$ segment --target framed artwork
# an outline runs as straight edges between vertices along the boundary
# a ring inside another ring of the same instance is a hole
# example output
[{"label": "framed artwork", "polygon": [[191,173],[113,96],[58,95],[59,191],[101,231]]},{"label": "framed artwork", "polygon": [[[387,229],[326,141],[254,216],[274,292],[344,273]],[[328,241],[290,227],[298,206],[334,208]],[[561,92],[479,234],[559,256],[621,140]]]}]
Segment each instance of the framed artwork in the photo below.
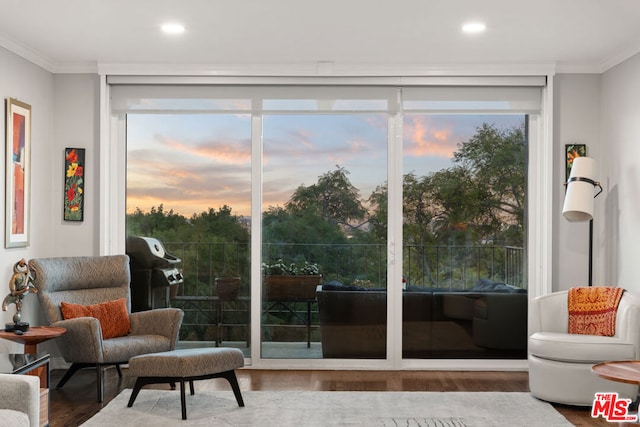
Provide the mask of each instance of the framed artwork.
[{"label": "framed artwork", "polygon": [[565,144],[566,152],[566,167],[565,184],[569,180],[571,169],[573,164],[573,160],[578,157],[582,157],[586,156],[586,144]]},{"label": "framed artwork", "polygon": [[5,218],[5,248],[24,247],[29,246],[30,210],[30,181],[31,173],[30,166],[31,144],[31,106],[9,97],[6,101],[6,160],[5,171],[6,175],[5,204],[6,213]]},{"label": "framed artwork", "polygon": [[64,206],[63,219],[66,221],[83,221],[84,213],[84,191],[85,187],[84,183],[85,163],[85,148],[65,148],[65,166],[64,171],[65,175],[64,182]]}]

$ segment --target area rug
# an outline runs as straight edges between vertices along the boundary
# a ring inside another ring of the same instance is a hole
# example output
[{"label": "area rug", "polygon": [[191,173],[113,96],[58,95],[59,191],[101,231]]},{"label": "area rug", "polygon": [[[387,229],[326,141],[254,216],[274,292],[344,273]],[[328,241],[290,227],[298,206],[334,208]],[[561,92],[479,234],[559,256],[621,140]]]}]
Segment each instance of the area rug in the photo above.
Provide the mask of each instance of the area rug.
[{"label": "area rug", "polygon": [[245,407],[239,408],[231,391],[206,391],[198,392],[196,387],[196,395],[187,395],[187,421],[181,421],[180,391],[142,389],[132,408],[126,408],[131,391],[126,389],[97,414],[85,423],[84,427],[105,426],[238,426],[318,427],[333,426],[381,426],[443,427],[532,426],[571,426],[569,422],[549,404],[536,399],[528,393],[508,392],[351,392],[329,391],[316,392],[304,391],[243,391]]}]

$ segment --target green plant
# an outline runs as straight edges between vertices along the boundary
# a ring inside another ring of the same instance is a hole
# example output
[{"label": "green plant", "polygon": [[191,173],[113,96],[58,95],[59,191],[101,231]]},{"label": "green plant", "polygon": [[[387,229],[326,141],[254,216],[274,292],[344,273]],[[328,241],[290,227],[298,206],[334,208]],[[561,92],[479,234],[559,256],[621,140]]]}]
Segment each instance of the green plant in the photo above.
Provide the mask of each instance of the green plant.
[{"label": "green plant", "polygon": [[307,261],[304,261],[296,263],[285,263],[281,258],[272,263],[262,263],[262,272],[266,275],[316,275],[320,274],[318,265],[315,263],[311,263]]}]

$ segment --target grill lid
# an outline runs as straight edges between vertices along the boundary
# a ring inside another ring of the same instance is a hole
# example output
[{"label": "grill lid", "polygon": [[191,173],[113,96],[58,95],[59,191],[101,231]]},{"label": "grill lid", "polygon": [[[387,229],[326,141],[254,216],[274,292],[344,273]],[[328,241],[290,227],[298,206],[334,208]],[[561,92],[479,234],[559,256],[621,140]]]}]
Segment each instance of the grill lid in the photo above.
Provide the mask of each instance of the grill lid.
[{"label": "grill lid", "polygon": [[140,268],[171,268],[176,264],[182,262],[180,259],[166,252],[161,242],[157,239],[151,237],[129,236],[126,242],[126,251],[132,261]]}]

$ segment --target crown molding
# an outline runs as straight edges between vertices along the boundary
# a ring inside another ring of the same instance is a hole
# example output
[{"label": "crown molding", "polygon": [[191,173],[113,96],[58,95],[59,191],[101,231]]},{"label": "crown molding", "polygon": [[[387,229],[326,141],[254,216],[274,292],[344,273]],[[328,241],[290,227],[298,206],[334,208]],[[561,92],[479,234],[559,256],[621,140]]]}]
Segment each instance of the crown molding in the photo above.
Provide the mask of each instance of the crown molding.
[{"label": "crown molding", "polygon": [[0,35],[0,46],[30,62],[48,71],[53,73],[55,68],[51,61],[42,55],[17,43],[10,39]]},{"label": "crown molding", "polygon": [[601,74],[622,63],[640,52],[640,38],[639,38],[628,43],[623,47],[602,61],[598,62],[558,62],[557,73],[580,73]]},{"label": "crown molding", "polygon": [[564,74],[598,74],[602,73],[602,63],[582,63],[562,62],[558,62],[556,69],[557,73]]},{"label": "crown molding", "polygon": [[640,39],[638,39],[633,42],[628,44],[625,48],[621,49],[615,54],[610,57],[601,63],[601,74],[616,66],[620,64],[640,52]]},{"label": "crown molding", "polygon": [[53,74],[88,73],[98,73],[98,66],[96,62],[74,63],[66,63],[60,64],[54,62],[45,56],[14,41],[0,34],[0,47],[5,49],[36,65]]}]

